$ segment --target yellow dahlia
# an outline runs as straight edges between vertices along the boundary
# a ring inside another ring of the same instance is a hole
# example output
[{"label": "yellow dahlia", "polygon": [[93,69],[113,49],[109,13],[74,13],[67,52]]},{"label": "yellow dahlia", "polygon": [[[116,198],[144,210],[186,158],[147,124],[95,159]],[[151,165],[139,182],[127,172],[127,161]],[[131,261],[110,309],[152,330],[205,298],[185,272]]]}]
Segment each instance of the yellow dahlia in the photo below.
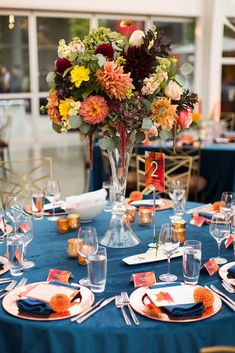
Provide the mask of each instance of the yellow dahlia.
[{"label": "yellow dahlia", "polygon": [[71,71],[71,82],[74,83],[77,88],[81,85],[83,81],[89,81],[89,76],[90,72],[89,68],[84,68],[86,67],[82,66],[75,65],[73,69]]},{"label": "yellow dahlia", "polygon": [[58,125],[62,124],[61,123],[60,115],[58,105],[59,107],[59,103],[58,98],[55,92],[51,92],[48,97],[47,100],[48,101],[47,106],[48,114],[51,120]]},{"label": "yellow dahlia", "polygon": [[171,101],[169,99],[165,98],[160,98],[156,99],[152,102],[151,117],[154,122],[158,124],[164,129],[168,130],[172,129],[172,128],[177,117],[176,111],[176,107],[175,105],[171,105]]},{"label": "yellow dahlia", "polygon": [[108,106],[104,98],[100,96],[92,96],[84,100],[81,104],[80,111],[79,113],[85,123],[93,125],[100,123],[101,122],[107,117],[108,113]]},{"label": "yellow dahlia", "polygon": [[118,66],[114,61],[107,61],[104,65],[102,70],[98,70],[96,73],[98,83],[103,91],[107,94],[110,99],[115,98],[120,100],[124,100],[128,91],[133,88],[132,81],[130,77],[130,73],[123,73],[123,67]]}]

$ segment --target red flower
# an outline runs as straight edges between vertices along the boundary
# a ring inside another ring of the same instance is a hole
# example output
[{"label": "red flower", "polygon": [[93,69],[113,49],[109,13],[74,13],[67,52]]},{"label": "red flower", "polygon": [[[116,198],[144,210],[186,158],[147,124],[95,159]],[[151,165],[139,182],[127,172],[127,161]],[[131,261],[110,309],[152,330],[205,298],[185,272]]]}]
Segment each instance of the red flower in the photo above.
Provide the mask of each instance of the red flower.
[{"label": "red flower", "polygon": [[72,66],[72,64],[68,59],[64,58],[58,58],[55,63],[56,67],[56,72],[63,74],[63,72],[67,69]]},{"label": "red flower", "polygon": [[109,44],[100,44],[96,49],[96,54],[101,54],[108,58],[108,59],[113,60],[114,51],[113,47]]},{"label": "red flower", "polygon": [[177,119],[177,123],[181,128],[183,130],[189,128],[192,122],[192,111],[189,109],[185,109],[181,111]]}]

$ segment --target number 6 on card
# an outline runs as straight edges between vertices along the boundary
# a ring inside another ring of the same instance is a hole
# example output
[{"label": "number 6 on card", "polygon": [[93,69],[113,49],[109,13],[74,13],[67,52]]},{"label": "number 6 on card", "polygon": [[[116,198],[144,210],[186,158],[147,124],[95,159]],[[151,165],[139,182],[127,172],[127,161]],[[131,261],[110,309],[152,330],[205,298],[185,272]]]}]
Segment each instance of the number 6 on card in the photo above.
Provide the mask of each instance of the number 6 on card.
[{"label": "number 6 on card", "polygon": [[164,192],[164,176],[165,170],[164,155],[163,153],[155,152],[150,152],[146,151],[145,154],[145,187],[156,191],[163,192]]}]

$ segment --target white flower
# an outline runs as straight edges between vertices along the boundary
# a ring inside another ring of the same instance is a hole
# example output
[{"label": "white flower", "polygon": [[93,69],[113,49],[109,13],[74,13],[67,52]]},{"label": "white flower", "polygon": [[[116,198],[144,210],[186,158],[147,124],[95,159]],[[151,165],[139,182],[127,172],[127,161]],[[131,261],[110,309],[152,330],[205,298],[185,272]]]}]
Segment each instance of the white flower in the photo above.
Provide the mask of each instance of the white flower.
[{"label": "white flower", "polygon": [[145,33],[141,30],[137,30],[133,32],[129,40],[129,46],[132,47],[140,47],[143,43],[143,38],[145,37]]},{"label": "white flower", "polygon": [[164,91],[165,96],[173,100],[179,100],[182,94],[182,88],[175,82],[171,80],[166,87]]}]

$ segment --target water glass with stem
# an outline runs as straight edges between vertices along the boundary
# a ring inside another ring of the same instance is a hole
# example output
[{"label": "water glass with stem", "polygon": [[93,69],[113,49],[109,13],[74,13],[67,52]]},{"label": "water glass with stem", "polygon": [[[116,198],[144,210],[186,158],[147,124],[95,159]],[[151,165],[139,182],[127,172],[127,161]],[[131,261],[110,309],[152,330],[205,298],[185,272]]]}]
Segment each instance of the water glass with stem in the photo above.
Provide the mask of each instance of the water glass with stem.
[{"label": "water glass with stem", "polygon": [[26,252],[27,246],[32,240],[34,235],[33,232],[33,228],[32,217],[29,215],[22,214],[18,219],[17,222],[17,233],[20,234],[23,242],[23,265],[25,269],[27,269],[35,266],[35,263],[32,261],[28,261],[26,257]]},{"label": "water glass with stem", "polygon": [[55,180],[48,180],[47,183],[45,190],[45,195],[52,205],[53,213],[52,217],[49,217],[48,220],[51,221],[56,221],[58,217],[55,216],[55,205],[56,201],[58,201],[61,195],[61,191],[59,181]]},{"label": "water glass with stem", "polygon": [[221,198],[221,202],[220,211],[227,224],[230,224],[232,216],[234,211],[235,197],[235,192],[223,192]]},{"label": "water glass with stem", "polygon": [[[98,239],[97,235],[96,228],[91,226],[82,226],[84,227],[80,227],[78,232],[77,247],[78,252],[81,256],[85,257],[88,262],[89,260],[89,256],[96,254],[96,253],[98,249]],[[79,282],[81,285],[88,286],[90,285],[89,279],[87,278],[81,278]]]},{"label": "water glass with stem", "polygon": [[171,224],[167,223],[161,225],[159,236],[159,246],[163,253],[167,256],[168,266],[168,272],[165,274],[161,274],[159,277],[160,280],[168,282],[175,281],[177,280],[177,276],[174,275],[170,273],[170,263],[171,257],[178,248],[180,243],[180,237],[178,232],[174,232]]},{"label": "water glass with stem", "polygon": [[220,214],[214,214],[211,221],[209,228],[210,233],[215,240],[216,240],[218,248],[218,253],[216,258],[215,259],[218,265],[219,264],[223,264],[227,262],[227,259],[223,258],[221,258],[220,254],[220,250],[222,241],[228,237],[230,229],[229,223],[223,221],[223,219]]}]

